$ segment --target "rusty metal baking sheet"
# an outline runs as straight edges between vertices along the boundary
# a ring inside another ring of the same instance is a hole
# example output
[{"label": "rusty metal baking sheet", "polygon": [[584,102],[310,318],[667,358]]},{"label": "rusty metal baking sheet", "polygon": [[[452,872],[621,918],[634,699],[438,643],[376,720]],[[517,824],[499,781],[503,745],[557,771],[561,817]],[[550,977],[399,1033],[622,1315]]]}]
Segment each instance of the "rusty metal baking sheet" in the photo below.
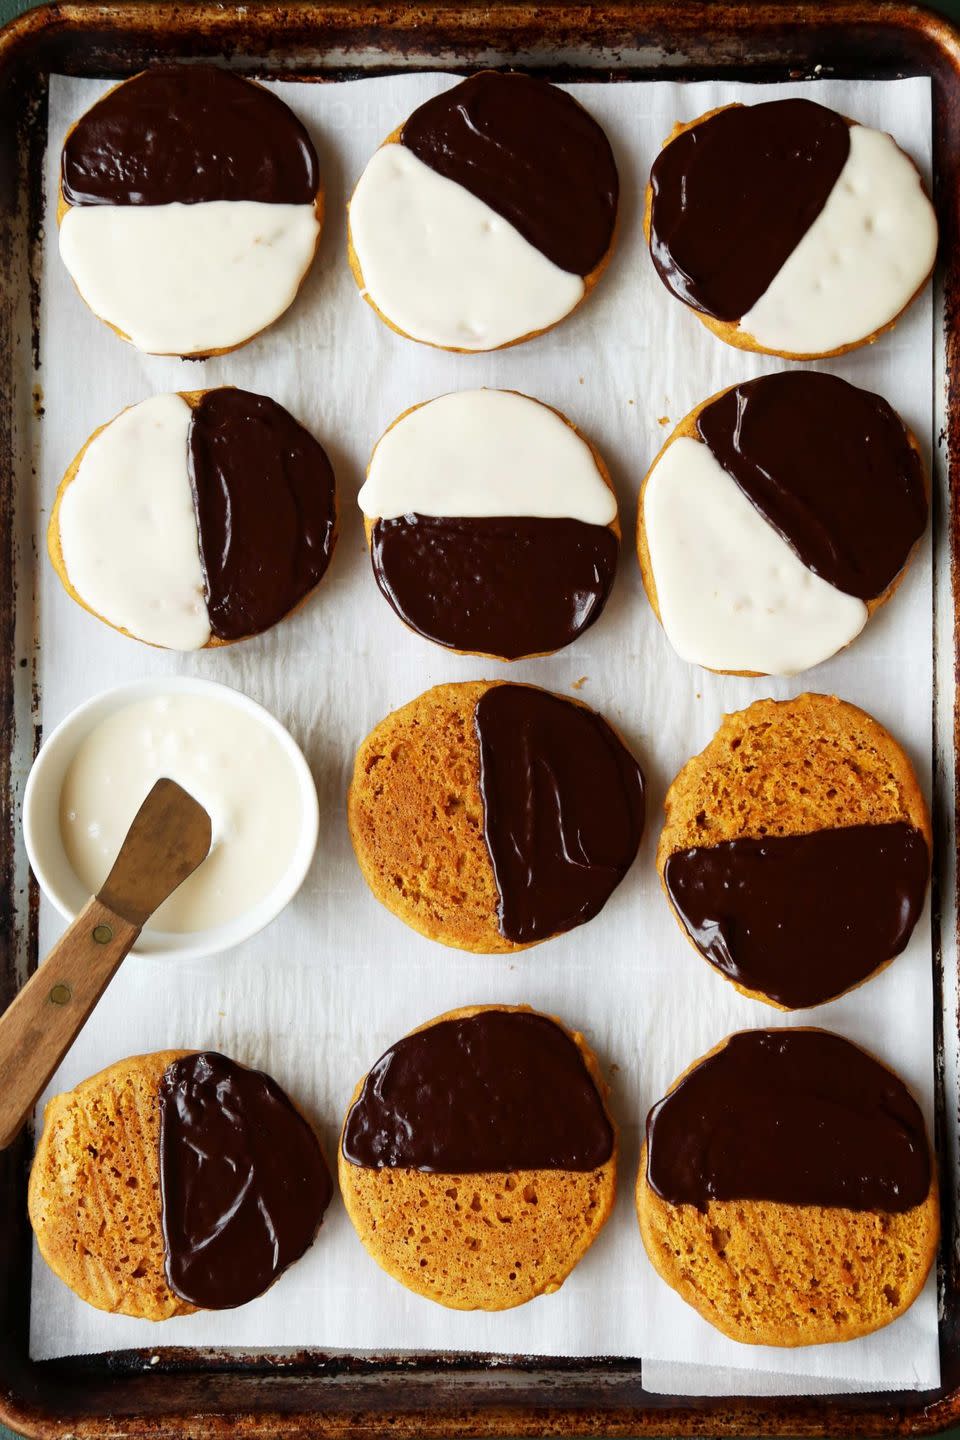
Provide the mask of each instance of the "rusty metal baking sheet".
[{"label": "rusty metal baking sheet", "polygon": [[[632,541],[624,540],[614,592],[601,620],[573,646],[547,658],[508,664],[449,654],[400,626],[371,579],[356,494],[375,438],[408,407],[458,388],[488,384],[523,391],[560,408],[598,445],[616,485],[624,536],[633,536],[640,479],[672,425],[704,398],[746,378],[791,367],[721,344],[663,289],[648,260],[641,230],[642,192],[653,155],[673,123],[759,93],[746,84],[577,83],[573,90],[610,135],[621,175],[620,242],[601,285],[576,315],[533,343],[483,355],[450,354],[397,337],[360,300],[346,262],[345,200],[376,145],[425,99],[456,82],[448,75],[415,74],[281,87],[322,154],[327,190],[325,232],[315,269],[290,312],[248,347],[202,363],[139,355],[94,318],[74,290],[48,226],[41,275],[40,524],[46,523],[61,476],[86,436],[123,406],[158,392],[233,383],[274,396],[320,437],[336,460],[342,529],[330,575],[307,607],[257,640],[187,656],[157,650],[122,637],[70,601],[49,564],[40,574],[40,708],[45,732],[106,684],[172,672],[200,675],[239,687],[288,724],[310,759],[321,796],[320,844],[302,892],[267,930],[227,954],[191,964],[165,956],[130,956],[46,1091],[51,1096],[130,1053],[187,1046],[216,1048],[275,1075],[320,1123],[330,1156],[355,1082],[395,1038],[440,1013],[486,1000],[531,1004],[582,1029],[610,1078],[612,1111],[622,1135],[615,1213],[558,1294],[506,1312],[450,1311],[389,1281],[362,1251],[337,1197],[310,1252],[261,1298],[236,1310],[179,1317],[163,1323],[163,1344],[309,1347],[353,1353],[442,1350],[556,1356],[609,1355],[773,1372],[772,1389],[816,1390],[832,1379],[885,1390],[938,1384],[935,1278],[896,1326],[846,1344],[782,1351],[737,1345],[707,1324],[654,1274],[640,1243],[633,1193],[644,1114],[685,1066],[736,1028],[806,1022],[833,1028],[871,1049],[909,1081],[933,1124],[931,933],[928,908],[905,953],[867,986],[802,1018],[744,998],[709,970],[684,941],[661,894],[654,862],[665,784],[709,739],[723,715],[761,697],[827,690],[868,709],[907,747],[928,794],[932,783],[932,565],[926,536],[896,597],[847,651],[792,679],[717,677],[675,655],[645,600]],[[380,718],[434,684],[486,677],[528,681],[586,700],[614,723],[643,761],[649,785],[648,826],[636,865],[597,918],[526,955],[478,956],[449,951],[403,926],[371,898],[348,843],[345,798],[356,745]],[[930,453],[933,434],[932,298],[928,288],[889,337],[822,366],[887,397]],[[30,1350],[37,1359],[155,1344],[155,1325],[97,1311],[65,1288],[35,1253]],[[930,142],[929,80],[807,82],[760,87],[760,97],[811,94],[870,125],[886,125],[927,173]],[[46,205],[55,205],[61,137],[109,83],[54,76],[50,86]],[[44,900],[40,912],[41,953],[63,932],[64,919]]]},{"label": "rusty metal baking sheet", "polygon": [[[286,64],[294,73],[511,63],[531,64],[557,78],[594,69],[604,78],[728,75],[769,80],[838,67],[846,75],[924,73],[934,76],[936,182],[947,255],[956,235],[957,45],[947,28],[902,8],[861,5],[654,6],[435,8],[323,6],[197,7],[188,14],[162,5],[65,6],[24,21],[0,55],[0,115],[24,117],[28,102],[42,106],[46,76],[59,68],[94,75],[129,73],[155,54],[225,53],[246,66]],[[22,1196],[24,1149],[0,1168],[0,1241],[10,1235],[16,1247],[0,1248],[0,1410],[35,1431],[98,1434],[108,1413],[117,1433],[214,1433],[228,1411],[246,1432],[278,1435],[399,1430],[403,1433],[652,1433],[871,1432],[942,1424],[957,1409],[957,1308],[949,1245],[942,1272],[941,1346],[944,1390],[939,1395],[796,1400],[733,1398],[692,1401],[649,1394],[635,1362],[485,1362],[482,1357],[423,1356],[413,1360],[161,1352],[77,1361],[29,1365],[25,1353],[26,1277]],[[28,538],[40,518],[11,507],[12,485],[32,487],[30,448],[30,365],[28,173],[18,175],[8,150],[1,176],[4,350],[6,406],[0,424],[0,459],[6,456],[7,554],[19,567],[20,595],[31,592],[36,569]],[[0,700],[18,721],[18,743],[2,759],[13,766],[4,812],[14,837],[13,801],[33,746],[30,618],[22,605],[2,615],[9,666]],[[953,712],[952,595],[952,517],[941,503],[934,524],[935,592],[942,646],[938,654],[938,734],[948,739]],[[952,854],[953,751],[946,745],[934,757],[937,837],[947,861]],[[956,1029],[955,994],[943,986],[937,1057],[953,1082]],[[31,925],[20,852],[7,876],[8,907],[26,940]],[[954,1180],[955,1101],[944,1109],[942,1087],[937,1140]],[[956,276],[948,265],[938,302],[947,319],[947,359],[954,355]],[[19,157],[37,167],[39,123],[19,134]],[[937,867],[937,903],[954,885],[952,862]],[[8,952],[3,984],[16,979],[15,956]],[[952,405],[947,405],[943,440],[952,441]],[[955,1185],[944,1196],[950,1235]]]}]

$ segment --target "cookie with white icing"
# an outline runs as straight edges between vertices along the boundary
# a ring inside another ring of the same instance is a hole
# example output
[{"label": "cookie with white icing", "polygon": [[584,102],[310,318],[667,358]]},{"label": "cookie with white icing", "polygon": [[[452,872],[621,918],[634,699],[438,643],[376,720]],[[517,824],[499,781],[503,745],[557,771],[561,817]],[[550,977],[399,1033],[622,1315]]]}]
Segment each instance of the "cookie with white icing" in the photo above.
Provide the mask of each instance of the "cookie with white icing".
[{"label": "cookie with white icing", "polygon": [[487,351],[518,343],[551,328],[578,306],[595,284],[612,253],[620,185],[612,151],[603,129],[570,94],[531,76],[491,72],[477,74],[422,104],[380,147],[362,173],[349,204],[348,256],[361,294],[391,328],[408,337],[440,348],[465,352]]},{"label": "cookie with white icing", "polygon": [[359,497],[377,585],[399,618],[419,635],[453,650],[508,660],[551,653],[570,643],[599,618],[612,586],[618,560],[620,532],[616,500],[603,459],[569,420],[545,404],[517,392],[483,389],[450,393],[411,408],[392,423],[375,447]]},{"label": "cookie with white icing", "polygon": [[290,306],[314,258],[321,230],[323,194],[316,152],[306,130],[286,104],[265,87],[221,67],[169,64],[139,74],[108,91],[68,132],[62,151],[58,214],[60,254],[81,296],[94,313],[143,352],[197,357],[223,353],[244,344],[272,323]]},{"label": "cookie with white icing", "polygon": [[270,628],[304,601],[326,573],[336,539],[336,497],[333,471],[321,444],[274,400],[239,389],[226,387],[204,391],[158,395],[125,410],[93,434],[70,465],[60,485],[49,524],[47,549],[69,596],[100,619],[133,638],[156,646],[185,651],[231,643]]},{"label": "cookie with white icing", "polygon": [[892,325],[926,285],[935,263],[938,235],[936,216],[916,166],[889,134],[866,127],[808,99],[786,99],[751,105],[733,104],[676,127],[653,165],[646,200],[645,229],[653,262],[664,285],[724,341],[737,347],[799,360],[835,355],[868,343]]},{"label": "cookie with white icing", "polygon": [[871,616],[895,591],[927,524],[929,484],[916,439],[886,400],[829,374],[790,370],[742,383],[707,400],[680,423],[656,458],[641,487],[636,543],[647,597],[680,657],[715,671],[738,674],[794,674],[820,663],[854,640]]}]

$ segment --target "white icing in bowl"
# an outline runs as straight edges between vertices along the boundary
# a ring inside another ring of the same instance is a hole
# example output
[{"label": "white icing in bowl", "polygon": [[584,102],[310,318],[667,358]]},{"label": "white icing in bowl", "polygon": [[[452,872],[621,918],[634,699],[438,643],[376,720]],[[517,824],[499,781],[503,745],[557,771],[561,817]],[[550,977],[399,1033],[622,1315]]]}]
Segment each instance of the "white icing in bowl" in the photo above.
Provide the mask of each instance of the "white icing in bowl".
[{"label": "white icing in bowl", "polygon": [[[274,919],[300,889],[316,848],[319,817],[316,789],[308,765],[292,737],[272,715],[240,692],[200,678],[166,676],[129,683],[98,695],[73,711],[45,740],[28,778],[23,805],[24,835],[29,862],[45,895],[66,918],[73,919],[105,876],[130,822],[153,779],[165,773],[184,784],[210,810],[214,841],[208,861],[157,914],[169,927],[146,926],[135,951],[193,958],[221,952],[249,938]],[[253,834],[251,846],[240,842],[245,823],[270,829],[273,861],[266,864],[261,835]],[[124,788],[129,801],[106,800],[100,787],[108,775]],[[222,761],[234,775],[229,784],[203,776]],[[82,843],[65,843],[60,812],[64,809],[63,825],[83,830]],[[124,743],[124,754],[112,760],[104,740]],[[236,767],[231,766],[230,741],[235,741]],[[155,721],[153,737],[146,735],[150,715]],[[252,748],[260,758],[248,764]],[[193,725],[196,743],[186,732]]]}]

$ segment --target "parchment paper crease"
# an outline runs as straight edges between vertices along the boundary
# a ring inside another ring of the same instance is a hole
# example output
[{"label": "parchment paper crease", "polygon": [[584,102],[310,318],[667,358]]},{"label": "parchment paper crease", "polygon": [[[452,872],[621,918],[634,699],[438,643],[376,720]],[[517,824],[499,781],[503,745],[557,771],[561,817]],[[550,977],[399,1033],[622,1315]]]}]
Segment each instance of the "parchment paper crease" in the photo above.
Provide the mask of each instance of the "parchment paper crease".
[{"label": "parchment paper crease", "polygon": [[[683,941],[659,891],[653,861],[664,790],[678,767],[711,737],[723,712],[810,688],[837,693],[869,709],[905,743],[929,792],[931,717],[931,574],[927,542],[901,590],[848,653],[791,682],[714,677],[674,657],[644,598],[631,541],[639,481],[667,432],[693,405],[728,384],[781,366],[723,346],[662,289],[645,252],[640,226],[643,185],[656,149],[676,121],[757,92],[745,84],[585,84],[573,88],[609,131],[624,183],[619,251],[596,293],[571,320],[535,343],[488,356],[454,356],[411,344],[386,329],[358,296],[345,261],[344,202],[371,151],[423,98],[452,82],[447,76],[413,75],[335,84],[285,83],[277,87],[314,133],[327,185],[327,221],[318,262],[292,312],[245,350],[202,364],[140,356],[96,321],[77,296],[56,254],[55,199],[58,151],[65,130],[105,86],[57,77],[51,83],[41,373],[43,389],[38,544],[61,473],[92,430],[125,406],[156,392],[232,383],[272,394],[321,437],[337,469],[343,524],[337,554],[317,597],[292,620],[256,641],[184,658],[139,646],[99,624],[66,597],[43,555],[41,602],[43,724],[49,728],[85,697],[129,677],[182,671],[216,678],[252,694],[288,724],[312,763],[321,800],[321,842],[302,894],[267,932],[233,953],[195,964],[131,957],[53,1082],[56,1092],[130,1052],[210,1045],[270,1071],[320,1119],[330,1161],[351,1087],[390,1042],[429,1017],[469,1001],[528,1002],[583,1028],[607,1067],[624,1144],[617,1213],[559,1294],[497,1316],[446,1311],[401,1289],[368,1258],[335,1199],[314,1249],[263,1298],[234,1312],[199,1314],[157,1326],[102,1314],[79,1301],[35,1258],[31,1350],[36,1357],[165,1344],[644,1356],[647,1384],[677,1377],[676,1363],[752,1371],[751,1389],[934,1385],[938,1380],[935,1286],[889,1330],[847,1345],[788,1351],[738,1347],[711,1330],[654,1275],[641,1247],[632,1199],[642,1117],[683,1067],[734,1028],[788,1023],[788,1016],[738,997]],[[502,674],[580,695],[623,730],[647,770],[650,824],[638,863],[599,918],[568,936],[515,958],[460,955],[417,937],[372,900],[356,868],[345,827],[344,796],[356,744],[384,714],[438,681]],[[405,630],[374,588],[355,499],[372,443],[403,408],[447,390],[478,385],[516,387],[561,408],[599,444],[617,483],[625,541],[616,589],[603,619],[568,652],[511,668],[446,654]],[[880,976],[845,999],[793,1019],[831,1027],[870,1048],[905,1076],[932,1122],[932,997],[929,922],[925,915],[907,952]],[[929,449],[932,425],[932,305],[929,290],[891,335],[826,367],[887,396]],[[765,86],[761,95],[808,93],[861,120],[890,130],[928,172],[931,103],[927,80]],[[41,946],[48,947],[63,925],[46,903],[41,910]]]}]

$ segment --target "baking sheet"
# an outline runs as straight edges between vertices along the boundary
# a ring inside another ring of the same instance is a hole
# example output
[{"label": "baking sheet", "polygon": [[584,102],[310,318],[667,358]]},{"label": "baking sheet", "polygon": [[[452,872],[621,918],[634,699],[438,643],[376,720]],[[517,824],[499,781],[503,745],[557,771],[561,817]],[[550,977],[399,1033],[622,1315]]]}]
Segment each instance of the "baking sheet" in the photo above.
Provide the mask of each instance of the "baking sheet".
[{"label": "baking sheet", "polygon": [[[867,1046],[905,1076],[933,1121],[932,1006],[929,907],[906,952],[885,973],[843,1000],[790,1017],[738,996],[684,942],[660,894],[653,863],[664,791],[679,766],[710,739],[724,711],[810,688],[837,693],[874,713],[905,745],[931,793],[932,593],[929,536],[896,597],[847,653],[790,682],[713,677],[675,657],[647,606],[630,540],[640,479],[672,423],[719,388],[782,365],[723,346],[663,290],[646,256],[640,229],[643,179],[670,126],[759,89],[745,84],[588,84],[571,87],[604,125],[616,149],[623,185],[620,244],[606,277],[583,308],[548,337],[495,355],[459,357],[417,346],[391,333],[360,300],[345,262],[344,203],[370,152],[422,99],[453,82],[444,75],[407,75],[334,84],[281,83],[277,87],[313,132],[327,186],[327,222],[317,263],[291,313],[245,350],[200,364],[138,355],[92,317],[58,261],[53,215],[58,151],[65,129],[106,87],[99,82],[52,78],[43,290],[38,552],[58,478],[90,432],[124,406],[161,391],[233,383],[272,394],[321,437],[337,470],[343,520],[338,552],[316,599],[272,633],[229,649],[183,657],[150,650],[100,625],[67,598],[44,559],[40,589],[42,723],[46,731],[81,700],[121,680],[160,673],[202,674],[242,689],[279,715],[303,746],[318,781],[321,843],[303,891],[267,932],[230,953],[202,963],[131,956],[49,1089],[57,1092],[123,1055],[173,1046],[215,1047],[268,1070],[319,1118],[331,1162],[344,1108],[357,1080],[388,1044],[417,1024],[453,1006],[486,1001],[529,1003],[584,1029],[609,1074],[622,1143],[620,1192],[614,1217],[560,1292],[499,1316],[446,1311],[401,1289],[368,1258],[335,1199],[314,1249],[265,1296],[242,1309],[151,1324],[103,1314],[81,1303],[35,1257],[31,1325],[34,1358],[155,1345],[643,1356],[645,1384],[656,1389],[657,1364],[749,1370],[757,1393],[863,1385],[929,1388],[939,1382],[934,1281],[902,1320],[878,1335],[844,1345],[787,1351],[740,1347],[718,1335],[655,1276],[642,1249],[631,1200],[643,1117],[678,1072],[733,1029],[783,1023],[824,1024]],[[347,836],[343,801],[356,745],[381,716],[439,681],[505,675],[578,695],[613,720],[644,762],[651,820],[637,864],[596,921],[517,957],[466,956],[421,939],[375,903],[359,875]],[[600,623],[560,656],[510,666],[450,655],[406,632],[374,587],[355,498],[371,446],[405,407],[451,389],[482,384],[519,388],[562,409],[599,444],[616,482],[626,540],[615,591]],[[929,290],[889,337],[823,367],[885,394],[929,448],[932,435],[932,304]],[[893,133],[929,173],[930,82],[817,82],[817,99]],[[39,919],[42,952],[64,926],[45,902]],[[762,87],[762,96],[812,93],[803,83]]]}]

